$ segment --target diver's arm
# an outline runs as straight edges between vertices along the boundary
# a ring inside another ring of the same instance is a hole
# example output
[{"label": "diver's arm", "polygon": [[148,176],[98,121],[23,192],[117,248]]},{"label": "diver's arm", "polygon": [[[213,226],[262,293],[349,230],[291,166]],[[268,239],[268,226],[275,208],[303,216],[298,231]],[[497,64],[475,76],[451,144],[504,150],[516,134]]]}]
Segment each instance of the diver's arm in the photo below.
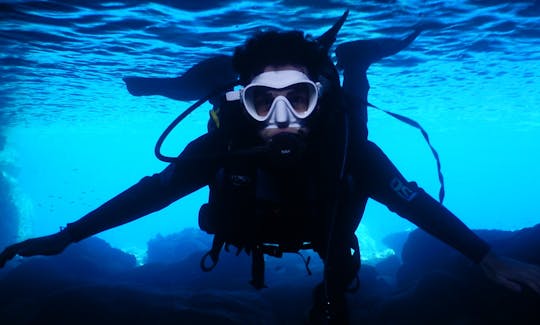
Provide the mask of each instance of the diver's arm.
[{"label": "diver's arm", "polygon": [[409,220],[420,228],[446,243],[477,263],[481,261],[490,250],[490,246],[472,231],[450,211],[412,182],[407,182],[401,174],[384,153],[374,143],[366,142],[364,157],[365,171],[363,176],[367,183],[368,190],[371,197],[384,204],[392,211]]},{"label": "diver's arm", "polygon": [[194,184],[192,189],[183,189],[188,193],[183,193],[174,189],[171,182],[164,180],[163,174],[167,173],[169,168],[176,168],[174,163],[161,173],[145,177],[136,184],[129,188],[78,220],[67,225],[66,230],[70,235],[73,242],[77,242],[100,232],[125,224],[166,207],[177,199],[198,188],[198,184]]},{"label": "diver's arm", "polygon": [[378,147],[372,143],[367,142],[365,154],[368,158],[364,161],[367,172],[363,175],[368,182],[368,186],[371,190],[371,197],[385,204],[393,211],[406,218],[424,230],[457,250],[479,265],[490,280],[505,287],[510,290],[520,292],[524,286],[531,289],[540,295],[540,267],[496,254],[485,241],[480,238],[453,214],[433,198],[427,194],[414,183],[407,182],[390,161]]},{"label": "diver's arm", "polygon": [[180,198],[206,185],[214,174],[216,165],[215,154],[211,156],[207,153],[215,153],[219,151],[218,145],[221,141],[218,137],[211,135],[205,135],[194,141],[185,149],[176,162],[170,165],[162,172],[149,177],[145,177],[139,182],[80,219],[70,224],[58,233],[52,235],[29,239],[19,243],[13,244],[0,253],[0,267],[16,255],[24,256],[43,255],[52,255],[57,254],[64,250],[68,245],[103,231],[132,221],[163,208]]},{"label": "diver's arm", "polygon": [[[162,175],[167,172],[167,169],[161,173],[150,177],[146,177],[136,184],[78,220],[69,224],[56,234],[33,238],[8,246],[0,255],[0,267],[15,256],[53,255],[61,253],[69,245],[101,232],[132,221],[165,207],[176,199],[182,196],[181,192],[175,193],[171,185]],[[189,192],[186,186],[184,191]],[[197,189],[194,184],[193,189]]]},{"label": "diver's arm", "polygon": [[[400,183],[401,186],[417,193],[415,197],[409,202],[398,202],[403,200],[390,194],[383,199],[389,208],[400,215],[435,237],[451,246],[466,256],[474,262],[479,263],[486,255],[490,251],[490,247],[485,241],[480,238],[458,218],[449,210],[424,191],[417,187],[415,183]],[[389,190],[394,192],[394,189]]]},{"label": "diver's arm", "polygon": [[90,236],[132,221],[164,208],[180,198],[208,184],[215,167],[215,161],[209,158],[208,152],[217,152],[215,145],[217,140],[209,135],[205,135],[190,143],[176,162],[172,163],[160,173],[145,177],[136,184],[115,197],[77,221],[67,225],[67,230],[71,236],[73,241],[79,241]]}]

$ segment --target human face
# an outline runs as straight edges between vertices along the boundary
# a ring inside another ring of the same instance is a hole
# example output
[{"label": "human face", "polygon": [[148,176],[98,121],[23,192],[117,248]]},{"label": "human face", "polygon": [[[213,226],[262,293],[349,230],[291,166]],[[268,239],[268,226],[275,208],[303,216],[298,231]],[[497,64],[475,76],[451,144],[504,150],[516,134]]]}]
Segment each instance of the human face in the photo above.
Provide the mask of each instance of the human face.
[{"label": "human face", "polygon": [[263,119],[267,118],[276,99],[280,96],[286,98],[291,107],[291,108],[295,115],[304,116],[308,111],[310,104],[311,97],[309,84],[299,83],[280,89],[275,89],[273,88],[260,86],[252,90],[250,94],[250,108],[254,114],[256,119]]},{"label": "human face", "polygon": [[[253,111],[249,112],[254,118],[260,121],[266,120],[270,116],[270,124],[258,133],[264,140],[268,140],[275,135],[281,133],[307,134],[309,130],[301,121],[311,114],[314,110],[318,108],[317,97],[319,86],[306,78],[306,83],[300,82],[283,88],[259,87],[252,92],[251,97]],[[305,67],[293,65],[282,65],[280,66],[267,66],[263,72],[294,71],[300,72],[307,76],[307,70]]]}]

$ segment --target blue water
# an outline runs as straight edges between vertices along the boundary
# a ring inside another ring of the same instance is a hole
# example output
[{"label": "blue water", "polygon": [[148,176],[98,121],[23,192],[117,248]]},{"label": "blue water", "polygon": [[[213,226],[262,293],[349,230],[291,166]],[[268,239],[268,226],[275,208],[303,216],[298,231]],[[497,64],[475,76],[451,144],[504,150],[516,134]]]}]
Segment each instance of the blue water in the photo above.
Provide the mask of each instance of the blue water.
[{"label": "blue water", "polygon": [[[19,239],[48,234],[77,219],[145,176],[161,170],[165,165],[153,157],[153,146],[160,133],[176,115],[191,104],[160,97],[132,97],[121,80],[125,76],[175,77],[200,60],[216,54],[231,54],[233,49],[260,27],[297,28],[319,36],[348,8],[351,12],[336,42],[381,37],[404,37],[415,24],[428,22],[436,28],[425,31],[405,50],[372,66],[368,75],[371,85],[369,100],[378,106],[414,118],[426,128],[441,157],[446,183],[446,205],[472,228],[518,229],[540,222],[537,190],[540,183],[540,61],[540,1],[301,1],[153,1],[5,1],[0,2],[0,119],[6,144],[0,155],[2,174],[10,179],[20,216]],[[408,179],[416,181],[435,197],[439,191],[435,163],[419,132],[373,109],[369,114],[370,138],[381,146]],[[143,256],[147,241],[158,233],[164,235],[197,226],[197,210],[206,199],[208,190],[204,189],[155,214],[99,235],[114,246]],[[365,240],[363,250],[385,250],[379,239],[390,233],[415,227],[374,202],[370,202],[361,229]],[[191,139],[205,132],[209,106],[205,105],[189,117],[173,135],[163,150],[170,154],[178,153]]]}]

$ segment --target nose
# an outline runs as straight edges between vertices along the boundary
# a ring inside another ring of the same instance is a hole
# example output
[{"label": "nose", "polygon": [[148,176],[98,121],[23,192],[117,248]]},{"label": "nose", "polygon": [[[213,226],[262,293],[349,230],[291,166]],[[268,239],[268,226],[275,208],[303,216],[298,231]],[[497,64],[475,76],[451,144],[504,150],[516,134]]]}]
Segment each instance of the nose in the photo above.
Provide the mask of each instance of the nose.
[{"label": "nose", "polygon": [[286,102],[281,98],[278,98],[276,103],[275,114],[274,118],[278,128],[284,128],[288,127],[290,121],[290,117],[289,116],[290,112],[288,110]]},{"label": "nose", "polygon": [[275,99],[275,105],[273,117],[274,121],[278,128],[285,128],[289,127],[290,123],[295,119],[290,110],[289,106],[285,97],[280,96]]}]

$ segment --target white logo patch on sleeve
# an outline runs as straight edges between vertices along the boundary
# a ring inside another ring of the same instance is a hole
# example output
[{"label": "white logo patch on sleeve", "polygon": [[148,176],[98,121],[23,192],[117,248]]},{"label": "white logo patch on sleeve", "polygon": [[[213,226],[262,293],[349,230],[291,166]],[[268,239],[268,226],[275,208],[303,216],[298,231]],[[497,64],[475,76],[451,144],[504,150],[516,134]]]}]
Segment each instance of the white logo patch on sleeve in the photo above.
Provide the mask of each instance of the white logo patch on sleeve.
[{"label": "white logo patch on sleeve", "polygon": [[411,189],[399,179],[395,176],[390,183],[390,187],[401,197],[407,201],[412,201],[417,194],[417,192]]}]

